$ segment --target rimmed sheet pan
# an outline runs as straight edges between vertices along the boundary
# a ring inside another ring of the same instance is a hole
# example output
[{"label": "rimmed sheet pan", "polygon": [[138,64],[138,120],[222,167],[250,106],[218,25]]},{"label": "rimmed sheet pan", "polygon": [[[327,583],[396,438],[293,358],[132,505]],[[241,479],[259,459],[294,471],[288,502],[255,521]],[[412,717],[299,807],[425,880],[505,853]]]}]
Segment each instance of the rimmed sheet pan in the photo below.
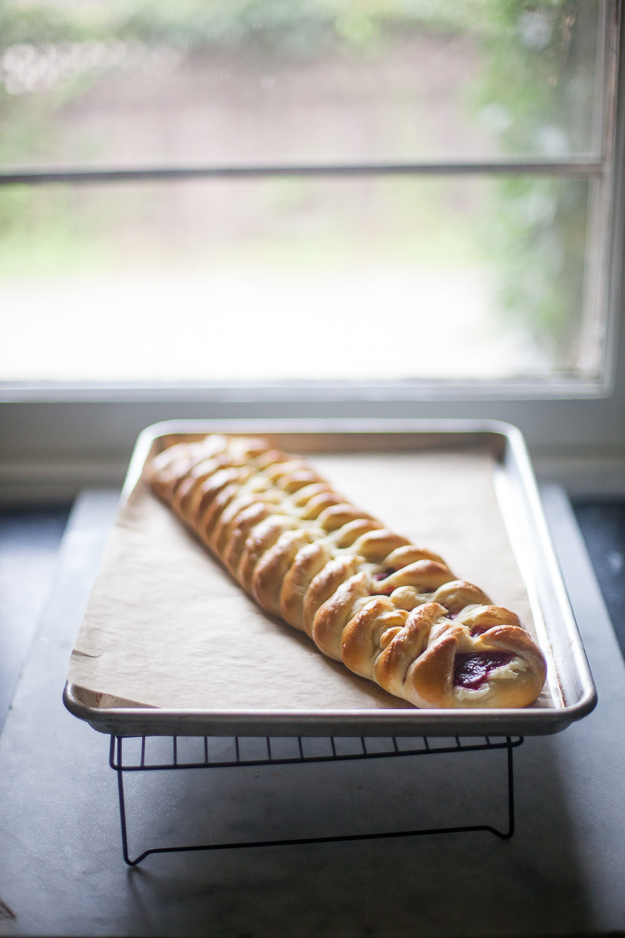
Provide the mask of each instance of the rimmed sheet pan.
[{"label": "rimmed sheet pan", "polygon": [[[497,421],[412,421],[170,421],[147,428],[138,440],[121,498],[120,511],[74,649],[64,698],[67,708],[101,732],[123,735],[404,735],[498,735],[554,733],[590,712],[596,703],[596,693],[550,541],[521,432]],[[548,684],[535,706],[521,710],[418,710],[321,655],[305,636],[261,611],[170,512],[150,492],[141,477],[146,460],[173,442],[219,431],[267,436],[287,451],[306,454],[334,485],[393,529],[442,554],[456,574],[483,587],[497,603],[515,609],[543,648],[549,664]]]}]

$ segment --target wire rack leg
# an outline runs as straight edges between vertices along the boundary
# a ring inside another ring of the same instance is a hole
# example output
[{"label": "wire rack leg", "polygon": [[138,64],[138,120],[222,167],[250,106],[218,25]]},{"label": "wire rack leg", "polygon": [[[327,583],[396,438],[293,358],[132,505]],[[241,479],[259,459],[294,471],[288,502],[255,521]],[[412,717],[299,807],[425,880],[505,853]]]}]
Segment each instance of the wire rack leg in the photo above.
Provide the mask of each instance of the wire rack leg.
[{"label": "wire rack leg", "polygon": [[502,839],[510,839],[513,835],[515,831],[515,808],[514,785],[513,745],[510,737],[507,737],[507,761],[508,783],[508,830],[505,834],[501,835]]},{"label": "wire rack leg", "polygon": [[122,758],[122,737],[111,737],[110,761],[113,765],[113,757],[115,753],[115,745],[117,742],[117,765],[120,768],[116,768],[120,817],[123,857],[126,864],[130,866],[135,866],[141,861],[142,857],[131,861],[128,850],[128,842],[124,785],[123,781]]}]

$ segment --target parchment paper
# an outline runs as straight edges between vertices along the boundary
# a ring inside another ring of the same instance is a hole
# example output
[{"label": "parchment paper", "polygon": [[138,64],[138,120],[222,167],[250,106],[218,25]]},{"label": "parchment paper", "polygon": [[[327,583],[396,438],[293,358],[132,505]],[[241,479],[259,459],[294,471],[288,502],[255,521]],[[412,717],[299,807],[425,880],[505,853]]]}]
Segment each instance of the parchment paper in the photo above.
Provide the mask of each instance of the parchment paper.
[{"label": "parchment paper", "polygon": [[[411,708],[410,704],[394,697],[321,654],[305,635],[262,611],[171,512],[140,481],[114,526],[71,658],[69,681],[94,693],[145,706],[218,710]],[[482,451],[328,455],[310,457],[314,465],[337,489],[396,532],[442,555],[456,576],[481,586],[495,603],[514,610],[534,635],[529,599],[505,530],[494,489],[492,456]],[[537,705],[553,706],[545,694]]]}]

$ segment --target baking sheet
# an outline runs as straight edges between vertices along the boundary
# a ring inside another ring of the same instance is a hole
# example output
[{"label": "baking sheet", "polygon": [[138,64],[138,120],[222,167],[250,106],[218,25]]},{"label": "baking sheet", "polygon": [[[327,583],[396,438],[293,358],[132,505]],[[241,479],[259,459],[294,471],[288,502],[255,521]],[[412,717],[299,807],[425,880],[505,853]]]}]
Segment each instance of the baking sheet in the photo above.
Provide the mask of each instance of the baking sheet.
[{"label": "baking sheet", "polygon": [[[307,637],[261,610],[170,511],[154,497],[142,480],[133,491],[116,522],[71,658],[69,682],[99,695],[145,706],[172,709],[264,710],[415,709],[322,655]],[[476,583],[488,593],[494,603],[517,611],[526,627],[535,634],[528,596],[504,526],[493,483],[494,459],[487,451],[324,454],[308,458],[335,487],[395,531],[441,554],[458,577]],[[534,706],[554,706],[547,690]]]}]

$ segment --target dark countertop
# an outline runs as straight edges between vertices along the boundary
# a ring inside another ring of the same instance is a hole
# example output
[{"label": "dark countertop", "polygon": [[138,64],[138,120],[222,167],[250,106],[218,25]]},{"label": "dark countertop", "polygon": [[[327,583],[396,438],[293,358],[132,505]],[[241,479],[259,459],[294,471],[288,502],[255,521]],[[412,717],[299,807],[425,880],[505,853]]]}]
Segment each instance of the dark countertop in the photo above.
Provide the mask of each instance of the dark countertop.
[{"label": "dark countertop", "polygon": [[[69,655],[116,503],[115,492],[84,493],[76,505],[61,549],[59,575],[0,737],[0,935],[298,936],[407,936],[531,936],[625,933],[625,796],[625,667],[569,504],[559,488],[544,489],[545,506],[574,609],[600,695],[596,712],[555,737],[531,738],[515,753],[518,833],[507,843],[483,833],[149,857],[139,869],[127,869],[121,856],[115,775],[107,766],[108,740],[66,712],[60,700]],[[505,804],[505,776],[500,754],[481,753],[334,765],[223,769],[216,772],[159,773],[129,779],[130,828],[135,848],[194,834],[207,826],[215,837],[246,838],[344,829],[401,827],[426,814],[449,824],[462,817],[500,816]]]},{"label": "dark countertop", "polygon": [[577,521],[581,531],[622,652],[625,656],[625,501],[587,500],[575,500],[573,507]]},{"label": "dark countertop", "polygon": [[30,649],[53,585],[58,563],[58,551],[70,510],[69,504],[55,507],[0,509],[0,728],[4,720],[22,666]]}]

